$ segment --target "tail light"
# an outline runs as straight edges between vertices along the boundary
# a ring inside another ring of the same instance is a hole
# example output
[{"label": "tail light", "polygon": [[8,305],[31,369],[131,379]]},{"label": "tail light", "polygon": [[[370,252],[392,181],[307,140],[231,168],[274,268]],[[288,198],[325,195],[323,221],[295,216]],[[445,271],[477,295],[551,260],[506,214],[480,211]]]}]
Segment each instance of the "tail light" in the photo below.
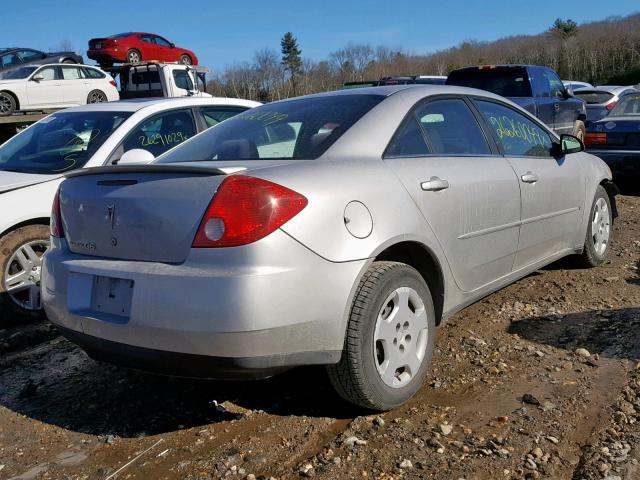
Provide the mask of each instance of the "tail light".
[{"label": "tail light", "polygon": [[498,68],[494,65],[483,65],[478,68],[481,70],[492,70]]},{"label": "tail light", "polygon": [[607,144],[607,133],[601,133],[587,132],[584,141],[585,145],[603,145]]},{"label": "tail light", "polygon": [[50,234],[55,237],[62,238],[64,237],[64,231],[62,221],[60,203],[60,193],[59,188],[54,198],[50,220]]},{"label": "tail light", "polygon": [[193,248],[231,247],[249,244],[265,237],[282,226],[306,207],[308,200],[302,195],[281,185],[262,179],[246,176],[230,176],[223,181],[209,204],[193,242]]},{"label": "tail light", "polygon": [[611,110],[617,103],[618,102],[614,100],[605,105],[605,107],[607,110]]},{"label": "tail light", "polygon": [[116,81],[112,79],[108,82],[114,87],[117,87]]}]

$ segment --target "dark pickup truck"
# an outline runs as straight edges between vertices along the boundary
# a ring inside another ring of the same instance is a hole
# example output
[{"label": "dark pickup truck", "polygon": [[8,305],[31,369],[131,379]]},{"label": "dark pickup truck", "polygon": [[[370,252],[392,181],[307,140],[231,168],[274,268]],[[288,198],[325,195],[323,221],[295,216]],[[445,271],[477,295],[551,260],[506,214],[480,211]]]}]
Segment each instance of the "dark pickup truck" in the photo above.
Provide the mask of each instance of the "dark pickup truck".
[{"label": "dark pickup truck", "polygon": [[489,65],[491,66],[468,67],[452,71],[447,78],[446,85],[463,86],[485,90],[507,98],[532,113],[559,134],[566,133],[571,134],[583,140],[585,135],[586,106],[584,101],[574,96],[571,90],[567,90],[554,70],[543,66],[521,65]]}]

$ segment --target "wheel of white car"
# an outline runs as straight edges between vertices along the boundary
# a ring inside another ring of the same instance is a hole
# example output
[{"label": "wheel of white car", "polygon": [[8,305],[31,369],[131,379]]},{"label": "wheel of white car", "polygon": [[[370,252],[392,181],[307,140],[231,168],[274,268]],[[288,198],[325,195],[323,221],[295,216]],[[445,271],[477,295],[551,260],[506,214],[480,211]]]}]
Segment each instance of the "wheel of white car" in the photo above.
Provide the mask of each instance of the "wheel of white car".
[{"label": "wheel of white car", "polygon": [[184,54],[180,56],[180,63],[184,65],[190,65],[192,64],[192,60],[190,56],[185,54]]},{"label": "wheel of white car", "polygon": [[138,63],[142,61],[142,57],[141,53],[137,50],[136,49],[132,49],[127,52],[127,57],[128,63]]},{"label": "wheel of white car", "polygon": [[94,103],[99,103],[106,102],[108,101],[107,97],[105,93],[99,90],[92,90],[88,95],[87,99],[87,103],[89,104]]},{"label": "wheel of white car", "polygon": [[0,325],[20,322],[43,317],[40,292],[40,283],[42,260],[42,256],[49,246],[49,228],[44,225],[29,225],[15,230],[0,239]]},{"label": "wheel of white car", "polygon": [[6,92],[0,92],[0,116],[7,116],[11,115],[15,112],[16,108],[16,101],[14,97],[10,93]]},{"label": "wheel of white car", "polygon": [[584,247],[582,254],[578,257],[580,265],[587,268],[601,265],[606,259],[609,250],[612,234],[612,219],[613,221],[611,202],[606,190],[602,186],[598,186],[592,204],[587,227],[587,232]]},{"label": "wheel of white car", "polygon": [[413,396],[422,385],[431,362],[435,339],[435,315],[431,293],[422,276],[412,267],[401,262],[374,262],[360,282],[354,299],[348,324],[343,354],[339,363],[328,367],[329,376],[334,387],[343,398],[362,407],[383,411],[397,407]]}]

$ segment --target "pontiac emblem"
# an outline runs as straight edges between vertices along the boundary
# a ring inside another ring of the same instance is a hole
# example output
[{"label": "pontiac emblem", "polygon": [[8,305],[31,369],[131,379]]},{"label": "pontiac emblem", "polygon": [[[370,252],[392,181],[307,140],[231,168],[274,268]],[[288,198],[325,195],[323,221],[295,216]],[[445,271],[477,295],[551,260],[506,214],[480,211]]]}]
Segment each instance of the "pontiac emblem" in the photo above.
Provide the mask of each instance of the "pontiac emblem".
[{"label": "pontiac emblem", "polygon": [[112,229],[114,229],[115,223],[115,206],[116,205],[112,204],[107,206],[107,217],[108,221],[110,224]]}]

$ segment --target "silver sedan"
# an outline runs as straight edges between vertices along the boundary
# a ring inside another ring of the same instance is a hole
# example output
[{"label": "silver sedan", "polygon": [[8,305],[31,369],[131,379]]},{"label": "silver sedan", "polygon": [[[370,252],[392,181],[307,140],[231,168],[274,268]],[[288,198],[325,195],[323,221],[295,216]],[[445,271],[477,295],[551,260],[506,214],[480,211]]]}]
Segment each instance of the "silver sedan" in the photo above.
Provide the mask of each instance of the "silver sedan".
[{"label": "silver sedan", "polygon": [[154,165],[95,168],[70,174],[59,189],[52,213],[52,246],[44,259],[43,298],[47,314],[63,333],[97,359],[173,375],[209,377],[265,377],[298,365],[325,364],[333,384],[344,398],[366,408],[385,410],[401,405],[421,387],[430,365],[437,328],[455,312],[539,268],[569,254],[582,266],[597,266],[605,260],[609,248],[616,193],[608,167],[599,158],[583,152],[582,142],[568,135],[558,136],[515,104],[490,93],[458,87],[415,85],[358,89],[307,96],[268,104],[241,114],[189,140],[160,157]]}]

